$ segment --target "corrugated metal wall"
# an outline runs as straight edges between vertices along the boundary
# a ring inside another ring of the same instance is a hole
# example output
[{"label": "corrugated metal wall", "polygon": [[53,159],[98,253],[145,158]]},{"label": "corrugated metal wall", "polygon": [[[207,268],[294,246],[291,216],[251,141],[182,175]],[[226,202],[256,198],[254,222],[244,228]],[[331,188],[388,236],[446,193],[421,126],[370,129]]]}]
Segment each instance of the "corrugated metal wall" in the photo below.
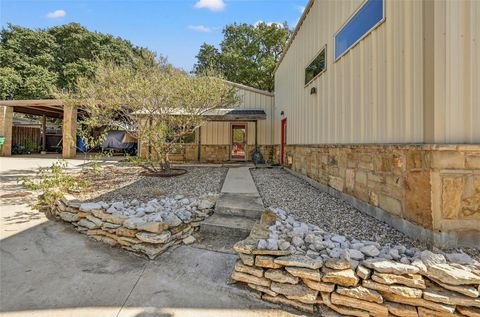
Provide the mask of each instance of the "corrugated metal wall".
[{"label": "corrugated metal wall", "polygon": [[[243,88],[239,86],[237,89],[237,94],[239,98],[239,102],[237,108],[264,110],[267,116],[267,119],[258,121],[258,145],[266,145],[273,144],[272,117],[273,119],[273,105],[274,99],[273,95],[267,92],[263,92],[253,89]],[[226,145],[231,143],[230,137],[231,133],[230,122],[209,122],[201,128],[201,144],[208,145]],[[247,140],[250,145],[255,144],[255,126],[253,122],[249,122],[247,129],[248,138]]]},{"label": "corrugated metal wall", "polygon": [[[288,123],[288,144],[367,143],[480,142],[480,125],[472,122],[480,122],[480,80],[479,39],[480,1],[405,1],[385,0],[386,20],[338,61],[334,63],[334,35],[364,1],[360,0],[344,0],[340,1],[316,0],[296,36],[276,73],[275,100],[276,118],[275,127],[280,127],[280,112],[284,110]],[[327,71],[309,85],[304,87],[304,70],[307,65],[326,44],[327,46]],[[424,55],[424,27],[425,3],[435,3],[435,48],[432,52],[432,56]],[[424,84],[428,86],[424,63],[435,56],[435,75],[431,77],[435,82],[435,114],[424,108]],[[425,125],[433,119],[435,139],[427,141]],[[280,129],[275,129],[275,142],[280,143]],[[310,95],[311,87],[317,87],[317,94]]]},{"label": "corrugated metal wall", "polygon": [[427,106],[432,115],[427,118],[426,127],[426,138],[428,142],[443,143],[480,143],[480,1],[443,1],[429,2],[425,9],[429,14],[425,23],[432,23],[430,29],[432,38],[432,60],[431,79],[433,85],[426,84],[427,89],[431,89],[432,98]]}]

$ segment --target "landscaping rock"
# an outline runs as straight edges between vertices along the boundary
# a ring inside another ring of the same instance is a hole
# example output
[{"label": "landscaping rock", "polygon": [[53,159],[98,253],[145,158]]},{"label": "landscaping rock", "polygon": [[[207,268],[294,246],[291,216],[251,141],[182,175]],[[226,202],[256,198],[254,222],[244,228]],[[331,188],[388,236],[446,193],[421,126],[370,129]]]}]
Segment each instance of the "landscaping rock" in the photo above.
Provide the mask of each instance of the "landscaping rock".
[{"label": "landscaping rock", "polygon": [[[262,277],[258,277],[248,274],[235,271],[234,271],[231,276],[232,279],[239,282],[243,282],[248,284],[252,284],[266,287],[270,287],[270,286],[272,282],[271,281],[267,279]],[[276,290],[271,289],[274,291]]]},{"label": "landscaping rock", "polygon": [[340,270],[339,271],[335,270],[326,269],[324,268],[323,270],[325,274],[322,278],[322,281],[327,283],[331,283],[338,284],[338,285],[350,287],[351,286],[356,286],[359,282],[359,278],[357,277],[352,269]]},{"label": "landscaping rock", "polygon": [[135,236],[140,240],[144,242],[155,244],[162,244],[168,242],[168,241],[171,236],[171,232],[169,231],[165,231],[160,234],[157,234],[145,232],[138,232]]},{"label": "landscaping rock", "polygon": [[85,212],[90,212],[94,210],[97,210],[102,209],[102,205],[99,203],[83,203],[79,205],[79,210]]},{"label": "landscaping rock", "polygon": [[318,291],[313,290],[306,286],[302,284],[285,284],[274,282],[272,282],[271,286],[271,290],[279,294],[285,295],[285,296],[294,298],[298,300],[310,302],[315,302],[317,298]]},{"label": "landscaping rock", "polygon": [[303,267],[306,268],[315,269],[319,269],[322,265],[322,261],[320,260],[314,260],[308,257],[300,255],[292,255],[290,256],[285,256],[276,258],[274,262],[283,266]]},{"label": "landscaping rock", "polygon": [[480,276],[462,267],[455,267],[449,264],[441,263],[442,264],[427,265],[427,276],[432,278],[438,280],[443,283],[453,285],[476,285],[480,284]]},{"label": "landscaping rock", "polygon": [[299,282],[299,278],[292,275],[284,270],[268,269],[265,273],[265,278],[267,278],[275,282],[282,283],[292,284],[296,284]]},{"label": "landscaping rock", "polygon": [[383,303],[383,298],[377,291],[365,288],[365,287],[360,286],[349,288],[339,286],[336,290],[338,294],[358,299],[371,302],[379,303]]},{"label": "landscaping rock", "polygon": [[315,281],[321,281],[322,276],[319,270],[311,269],[300,267],[285,267],[285,270],[291,274],[292,275],[303,279],[307,279]]},{"label": "landscaping rock", "polygon": [[237,261],[235,265],[235,271],[243,273],[245,273],[258,277],[263,277],[264,275],[264,271],[263,269],[245,265],[240,261]]},{"label": "landscaping rock", "polygon": [[399,284],[414,288],[425,289],[426,287],[425,282],[421,275],[417,274],[409,274],[401,275],[375,272],[371,277],[373,281],[384,284],[390,285],[395,284]]}]

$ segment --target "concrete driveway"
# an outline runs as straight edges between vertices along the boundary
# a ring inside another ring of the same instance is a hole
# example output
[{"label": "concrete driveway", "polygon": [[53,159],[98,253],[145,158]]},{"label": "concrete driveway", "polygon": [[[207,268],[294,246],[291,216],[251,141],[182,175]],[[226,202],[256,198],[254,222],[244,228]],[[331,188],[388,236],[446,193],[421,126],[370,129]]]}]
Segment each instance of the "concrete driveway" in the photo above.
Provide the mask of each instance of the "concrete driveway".
[{"label": "concrete driveway", "polygon": [[[226,283],[236,260],[234,255],[202,250],[186,245],[169,251],[153,262],[116,248],[112,248],[78,233],[66,224],[48,220],[41,214],[30,209],[26,203],[32,200],[31,196],[3,198],[0,205],[0,316],[126,316],[149,317],[184,316],[292,316],[296,314],[265,303],[255,298],[251,293]],[[20,176],[32,176],[37,167],[50,165],[56,159],[46,158],[11,157],[0,159],[1,186],[0,195],[25,191],[15,181]],[[83,164],[84,160],[68,160],[70,168],[78,168]]]}]

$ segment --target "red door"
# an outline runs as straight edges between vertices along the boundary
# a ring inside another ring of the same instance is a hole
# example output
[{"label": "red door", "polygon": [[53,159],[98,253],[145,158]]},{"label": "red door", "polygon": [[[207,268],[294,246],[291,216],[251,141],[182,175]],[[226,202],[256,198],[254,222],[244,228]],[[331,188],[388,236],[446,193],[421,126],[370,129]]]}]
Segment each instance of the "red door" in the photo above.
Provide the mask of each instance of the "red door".
[{"label": "red door", "polygon": [[281,164],[284,164],[285,154],[286,135],[287,131],[287,120],[286,118],[281,120]]}]

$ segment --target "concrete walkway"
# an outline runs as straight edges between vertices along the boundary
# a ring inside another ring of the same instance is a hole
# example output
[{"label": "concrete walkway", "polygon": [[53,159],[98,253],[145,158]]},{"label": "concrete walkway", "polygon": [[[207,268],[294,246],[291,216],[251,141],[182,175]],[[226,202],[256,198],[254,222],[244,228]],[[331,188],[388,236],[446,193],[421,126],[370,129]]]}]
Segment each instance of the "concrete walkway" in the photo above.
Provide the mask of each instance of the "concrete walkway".
[{"label": "concrete walkway", "polygon": [[[215,252],[185,246],[169,251],[153,262],[90,239],[84,235],[78,233],[66,224],[48,220],[42,214],[30,209],[26,203],[32,196],[18,198],[2,198],[0,208],[0,316],[89,316],[116,317],[217,316],[292,316],[296,314],[283,311],[279,306],[268,304],[257,299],[249,292],[228,284],[229,276],[237,259],[236,255]],[[1,188],[0,195],[16,193],[24,190],[15,183],[18,176],[33,176],[36,167],[50,165],[52,160],[7,158],[0,158]],[[67,162],[73,167],[79,167],[84,162],[72,160]]]},{"label": "concrete walkway", "polygon": [[258,192],[248,167],[233,167],[228,170],[221,192],[221,193],[238,194],[247,194],[254,195],[258,197],[260,196]]}]

